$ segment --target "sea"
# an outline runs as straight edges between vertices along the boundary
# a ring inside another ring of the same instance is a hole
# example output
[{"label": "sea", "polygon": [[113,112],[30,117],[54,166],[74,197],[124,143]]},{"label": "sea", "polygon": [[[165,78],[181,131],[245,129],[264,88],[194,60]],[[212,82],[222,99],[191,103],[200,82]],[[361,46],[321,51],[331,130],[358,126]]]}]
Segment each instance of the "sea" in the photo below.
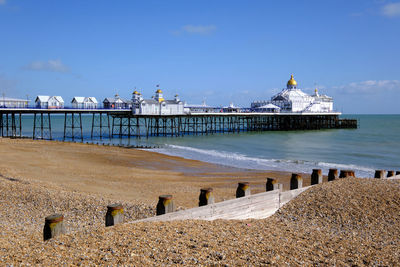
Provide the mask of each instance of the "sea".
[{"label": "sea", "polygon": [[[177,137],[159,137],[139,138],[134,137],[90,139],[92,118],[89,114],[82,116],[84,142],[90,142],[128,146],[152,146],[154,152],[244,169],[263,170],[271,170],[310,173],[314,167],[322,170],[324,174],[328,173],[329,168],[348,169],[354,169],[358,177],[372,177],[376,169],[395,170],[400,170],[400,115],[342,115],[341,118],[358,119],[359,128],[355,129],[339,129],[296,131],[274,131],[231,133]],[[53,140],[63,140],[64,126],[64,116],[52,115],[51,122]],[[32,137],[33,116],[23,116],[22,127],[22,136]]]}]

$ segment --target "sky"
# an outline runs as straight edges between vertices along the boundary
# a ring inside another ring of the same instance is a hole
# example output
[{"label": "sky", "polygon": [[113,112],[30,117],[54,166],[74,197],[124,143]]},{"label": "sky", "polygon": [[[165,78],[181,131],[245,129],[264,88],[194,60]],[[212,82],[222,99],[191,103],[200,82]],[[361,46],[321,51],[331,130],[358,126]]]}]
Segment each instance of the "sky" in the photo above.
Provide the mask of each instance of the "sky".
[{"label": "sky", "polygon": [[99,100],[119,94],[122,98],[130,98],[135,88],[147,99],[153,96],[158,84],[163,91],[165,99],[172,99],[176,93],[189,104],[199,104],[203,101],[212,106],[227,106],[231,101],[235,106],[248,107],[253,100],[266,100],[284,88],[292,73],[298,83],[298,87],[311,94],[317,86],[319,93],[334,97],[334,108],[344,113],[385,114],[400,114],[400,1],[364,0],[245,1],[205,0],[180,1],[168,0],[153,1],[51,0],[0,0],[0,93],[8,97],[29,98],[32,103],[37,95],[61,95],[68,104],[74,96],[94,96]]}]

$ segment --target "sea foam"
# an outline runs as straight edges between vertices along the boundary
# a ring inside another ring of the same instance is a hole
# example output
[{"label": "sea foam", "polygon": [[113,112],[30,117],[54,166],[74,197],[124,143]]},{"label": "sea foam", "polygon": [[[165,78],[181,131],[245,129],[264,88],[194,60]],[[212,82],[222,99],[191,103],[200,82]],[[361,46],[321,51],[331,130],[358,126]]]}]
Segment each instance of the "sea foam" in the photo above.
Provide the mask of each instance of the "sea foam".
[{"label": "sea foam", "polygon": [[269,170],[295,172],[311,173],[313,168],[318,168],[322,169],[323,173],[327,175],[329,168],[346,169],[350,169],[355,170],[357,176],[364,177],[371,177],[375,173],[373,169],[366,167],[349,164],[342,164],[323,162],[316,162],[297,159],[271,159],[252,157],[236,152],[219,151],[210,149],[203,149],[191,147],[166,144],[163,148],[153,149],[152,151],[164,154],[202,161],[222,165],[246,169],[261,170]]}]

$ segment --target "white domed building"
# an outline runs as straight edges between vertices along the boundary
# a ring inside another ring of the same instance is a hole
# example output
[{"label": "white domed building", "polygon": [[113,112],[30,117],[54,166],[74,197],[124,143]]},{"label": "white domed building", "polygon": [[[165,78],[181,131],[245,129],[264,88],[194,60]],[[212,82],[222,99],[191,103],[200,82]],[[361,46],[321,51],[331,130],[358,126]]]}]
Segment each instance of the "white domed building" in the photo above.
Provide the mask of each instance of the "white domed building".
[{"label": "white domed building", "polygon": [[135,90],[132,95],[132,103],[133,101],[132,110],[132,114],[149,115],[175,115],[184,114],[184,103],[180,100],[178,95],[175,95],[175,99],[171,100],[164,100],[163,93],[161,89],[156,89],[155,96],[151,99],[143,99],[142,95],[137,91]]},{"label": "white domed building", "polygon": [[325,113],[333,111],[333,98],[325,95],[319,95],[316,88],[314,95],[310,95],[297,88],[297,83],[292,74],[290,79],[287,83],[287,87],[285,88],[279,93],[273,96],[270,101],[256,101],[251,104],[251,108],[257,111],[265,110],[269,111],[280,112],[291,112],[295,113],[302,112]]}]

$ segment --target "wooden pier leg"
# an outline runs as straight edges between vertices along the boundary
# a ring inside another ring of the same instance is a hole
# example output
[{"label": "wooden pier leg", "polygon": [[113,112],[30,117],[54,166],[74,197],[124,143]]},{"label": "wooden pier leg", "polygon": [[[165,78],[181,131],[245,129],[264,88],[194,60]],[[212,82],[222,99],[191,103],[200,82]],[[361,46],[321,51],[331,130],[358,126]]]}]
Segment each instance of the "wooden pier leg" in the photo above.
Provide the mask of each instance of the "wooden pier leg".
[{"label": "wooden pier leg", "polygon": [[213,204],[214,202],[213,189],[211,188],[202,188],[204,189],[200,189],[199,204],[199,206],[205,206],[203,205]]},{"label": "wooden pier leg", "polygon": [[124,213],[122,204],[115,203],[107,206],[107,211],[105,219],[105,225],[106,227],[115,225],[121,223],[123,223],[124,219]]},{"label": "wooden pier leg", "polygon": [[65,227],[63,221],[64,218],[62,214],[54,214],[45,218],[45,223],[43,231],[43,236],[44,240],[47,240],[55,237],[66,232]]},{"label": "wooden pier leg", "polygon": [[[95,113],[93,113],[92,116],[92,120],[91,135],[91,139],[93,139],[93,133],[95,121]],[[101,132],[100,135],[101,137]]]},{"label": "wooden pier leg", "polygon": [[375,173],[374,178],[385,178],[385,171],[383,170],[376,170]]},{"label": "wooden pier leg", "polygon": [[236,198],[244,197],[247,196],[251,195],[250,185],[249,182],[239,182],[238,185],[236,192]]},{"label": "wooden pier leg", "polygon": [[273,178],[267,178],[266,187],[266,191],[270,191],[277,190],[279,189],[279,185],[277,179]]},{"label": "wooden pier leg", "polygon": [[172,195],[163,195],[159,196],[159,199],[156,210],[156,216],[172,212],[176,211],[175,210],[175,206]]},{"label": "wooden pier leg", "polygon": [[302,183],[303,181],[301,175],[296,173],[293,173],[290,181],[290,190],[301,188],[302,188]]},{"label": "wooden pier leg", "polygon": [[311,175],[311,185],[319,184],[323,182],[322,170],[320,169],[313,169],[313,171]]},{"label": "wooden pier leg", "polygon": [[81,113],[79,113],[79,118],[80,128],[81,140],[83,143],[83,131],[82,122]]},{"label": "wooden pier leg", "polygon": [[48,115],[48,125],[49,137],[51,141],[52,139],[52,135],[51,120],[51,116],[49,112]]}]

